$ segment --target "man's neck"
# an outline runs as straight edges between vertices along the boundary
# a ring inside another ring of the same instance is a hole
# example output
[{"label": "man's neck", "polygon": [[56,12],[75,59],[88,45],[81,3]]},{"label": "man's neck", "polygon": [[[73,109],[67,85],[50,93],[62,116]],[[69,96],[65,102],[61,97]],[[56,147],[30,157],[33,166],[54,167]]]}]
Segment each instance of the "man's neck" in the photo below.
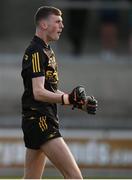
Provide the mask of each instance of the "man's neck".
[{"label": "man's neck", "polygon": [[46,45],[48,46],[49,42],[44,34],[39,31],[36,31],[35,34],[36,36],[43,40]]}]

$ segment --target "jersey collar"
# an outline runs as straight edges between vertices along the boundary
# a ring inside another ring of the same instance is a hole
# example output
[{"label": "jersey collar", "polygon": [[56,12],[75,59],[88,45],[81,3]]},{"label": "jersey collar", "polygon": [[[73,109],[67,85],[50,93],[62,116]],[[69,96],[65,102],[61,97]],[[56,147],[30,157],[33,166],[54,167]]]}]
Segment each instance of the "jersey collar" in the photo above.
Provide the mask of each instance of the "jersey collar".
[{"label": "jersey collar", "polygon": [[51,48],[49,47],[51,46],[47,45],[46,44],[42,39],[35,35],[33,38],[33,42],[34,41],[42,45],[44,48],[49,49]]}]

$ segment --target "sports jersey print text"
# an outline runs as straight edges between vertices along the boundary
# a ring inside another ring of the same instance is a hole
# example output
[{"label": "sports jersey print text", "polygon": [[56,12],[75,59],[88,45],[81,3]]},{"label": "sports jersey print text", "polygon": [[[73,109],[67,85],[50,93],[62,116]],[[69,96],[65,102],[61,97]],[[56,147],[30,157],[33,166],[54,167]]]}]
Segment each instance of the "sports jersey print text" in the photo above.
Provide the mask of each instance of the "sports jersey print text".
[{"label": "sports jersey print text", "polygon": [[48,66],[46,70],[46,80],[50,81],[51,83],[55,83],[56,84],[58,80],[58,76],[57,67],[56,61],[53,51],[52,50],[50,51],[45,51],[46,55],[47,55],[49,60],[48,61]]},{"label": "sports jersey print text", "polygon": [[52,62],[51,58],[48,63],[48,65],[46,73],[46,79],[53,83],[57,83],[58,79],[57,66],[55,60],[55,58]]}]

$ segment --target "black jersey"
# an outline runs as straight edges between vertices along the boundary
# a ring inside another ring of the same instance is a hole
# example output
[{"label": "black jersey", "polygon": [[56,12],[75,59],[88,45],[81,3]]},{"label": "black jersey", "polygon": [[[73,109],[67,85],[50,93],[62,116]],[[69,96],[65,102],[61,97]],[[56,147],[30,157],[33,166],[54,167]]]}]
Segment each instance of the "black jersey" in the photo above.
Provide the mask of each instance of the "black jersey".
[{"label": "black jersey", "polygon": [[56,120],[57,118],[57,106],[55,103],[51,103],[39,101],[34,100],[32,85],[32,78],[34,78],[44,76],[45,78],[45,82],[44,87],[48,90],[52,92],[56,92],[57,91],[58,77],[57,66],[55,57],[54,53],[50,47],[45,44],[43,40],[36,36],[35,35],[30,44],[27,48],[24,55],[22,65],[22,73],[21,73],[23,80],[24,88],[24,92],[22,98],[22,112],[24,116],[29,116],[30,114],[39,112],[51,118]]}]

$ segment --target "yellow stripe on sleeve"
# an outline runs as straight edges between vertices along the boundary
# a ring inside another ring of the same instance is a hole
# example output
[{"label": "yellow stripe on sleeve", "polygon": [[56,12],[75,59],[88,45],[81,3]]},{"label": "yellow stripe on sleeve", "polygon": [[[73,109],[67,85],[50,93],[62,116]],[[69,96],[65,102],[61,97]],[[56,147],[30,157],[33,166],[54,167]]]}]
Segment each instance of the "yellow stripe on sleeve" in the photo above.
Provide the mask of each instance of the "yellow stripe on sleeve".
[{"label": "yellow stripe on sleeve", "polygon": [[34,57],[35,67],[36,72],[38,72],[38,70],[37,59],[36,52],[34,55],[35,59]]},{"label": "yellow stripe on sleeve", "polygon": [[38,52],[36,53],[38,65],[38,72],[40,72],[40,64],[39,53]]},{"label": "yellow stripe on sleeve", "polygon": [[32,55],[32,63],[33,71],[34,73],[41,72],[40,65],[39,53],[38,52],[33,54]]},{"label": "yellow stripe on sleeve", "polygon": [[35,70],[34,57],[34,53],[32,56],[32,63],[33,71],[35,74]]}]

